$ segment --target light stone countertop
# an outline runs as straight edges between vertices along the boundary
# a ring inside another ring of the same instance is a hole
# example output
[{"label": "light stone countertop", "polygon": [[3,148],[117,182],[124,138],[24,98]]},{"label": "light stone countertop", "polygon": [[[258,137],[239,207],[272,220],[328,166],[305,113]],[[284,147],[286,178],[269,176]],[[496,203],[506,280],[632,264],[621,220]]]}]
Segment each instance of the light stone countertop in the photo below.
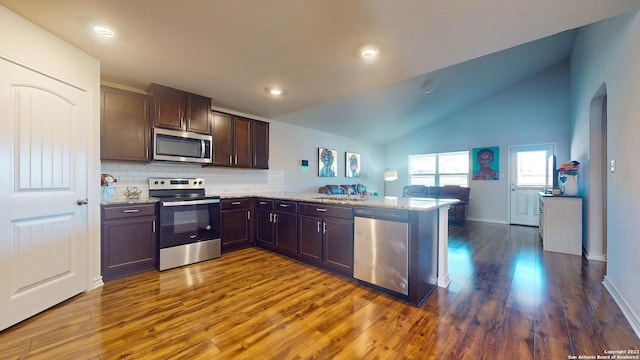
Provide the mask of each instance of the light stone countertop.
[{"label": "light stone countertop", "polygon": [[279,200],[284,200],[310,202],[328,204],[371,207],[384,208],[403,210],[424,211],[428,211],[447,206],[457,203],[460,200],[454,199],[422,198],[413,198],[374,196],[369,196],[361,197],[358,195],[352,195],[350,200],[344,195],[329,195],[317,193],[257,193],[255,194],[229,194],[221,195],[221,199],[252,197]]},{"label": "light stone countertop", "polygon": [[[385,208],[401,210],[424,211],[428,211],[457,203],[460,200],[454,199],[420,198],[413,198],[374,196],[369,196],[361,197],[358,195],[352,196],[350,200],[346,195],[329,195],[317,193],[286,193],[282,193],[226,194],[220,195],[221,199],[242,198],[246,198],[250,197],[271,199],[319,203],[330,205],[341,205]],[[107,202],[102,202],[102,205],[137,205],[157,202],[158,198],[144,197],[141,196],[139,200],[128,201],[125,199],[117,199]]]}]

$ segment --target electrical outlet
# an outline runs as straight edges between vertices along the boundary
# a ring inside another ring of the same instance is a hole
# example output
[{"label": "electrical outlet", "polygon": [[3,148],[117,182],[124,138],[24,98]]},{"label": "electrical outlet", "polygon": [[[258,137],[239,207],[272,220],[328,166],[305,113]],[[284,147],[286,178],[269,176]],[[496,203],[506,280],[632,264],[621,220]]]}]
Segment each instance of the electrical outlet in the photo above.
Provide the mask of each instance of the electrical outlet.
[{"label": "electrical outlet", "polygon": [[610,171],[611,173],[615,173],[616,169],[616,160],[610,160]]}]

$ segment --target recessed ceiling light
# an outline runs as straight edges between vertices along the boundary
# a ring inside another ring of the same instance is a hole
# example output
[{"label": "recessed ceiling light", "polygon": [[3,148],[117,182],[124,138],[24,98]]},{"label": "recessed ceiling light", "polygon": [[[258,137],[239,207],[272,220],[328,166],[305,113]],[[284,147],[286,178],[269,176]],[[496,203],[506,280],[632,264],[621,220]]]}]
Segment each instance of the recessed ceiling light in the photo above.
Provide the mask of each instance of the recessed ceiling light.
[{"label": "recessed ceiling light", "polygon": [[95,28],[94,26],[94,31],[100,35],[106,37],[115,37],[115,32],[110,29],[104,27],[96,26]]},{"label": "recessed ceiling light", "polygon": [[265,90],[270,94],[275,96],[279,96],[284,94],[284,90],[280,88],[276,87],[269,87]]},{"label": "recessed ceiling light", "polygon": [[375,59],[378,56],[379,52],[379,48],[369,46],[367,47],[362,48],[361,53],[360,53],[364,60],[371,60]]}]

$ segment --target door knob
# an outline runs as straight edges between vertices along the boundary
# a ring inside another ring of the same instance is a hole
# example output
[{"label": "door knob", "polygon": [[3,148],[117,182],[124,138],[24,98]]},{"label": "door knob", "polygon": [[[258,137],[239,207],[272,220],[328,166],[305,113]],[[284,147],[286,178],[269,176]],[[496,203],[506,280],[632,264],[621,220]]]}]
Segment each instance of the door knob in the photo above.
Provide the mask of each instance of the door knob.
[{"label": "door knob", "polygon": [[88,204],[88,199],[86,198],[84,199],[78,199],[76,202],[77,205],[84,205]]}]

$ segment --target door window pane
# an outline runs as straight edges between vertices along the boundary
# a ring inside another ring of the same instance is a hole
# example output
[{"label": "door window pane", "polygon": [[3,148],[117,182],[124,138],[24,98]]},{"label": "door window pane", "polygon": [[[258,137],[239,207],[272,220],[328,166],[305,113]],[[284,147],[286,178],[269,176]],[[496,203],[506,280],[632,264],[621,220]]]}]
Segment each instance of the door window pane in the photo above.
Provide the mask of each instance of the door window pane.
[{"label": "door window pane", "polygon": [[547,152],[543,150],[537,151],[517,152],[516,184],[522,186],[545,186],[546,182]]}]

